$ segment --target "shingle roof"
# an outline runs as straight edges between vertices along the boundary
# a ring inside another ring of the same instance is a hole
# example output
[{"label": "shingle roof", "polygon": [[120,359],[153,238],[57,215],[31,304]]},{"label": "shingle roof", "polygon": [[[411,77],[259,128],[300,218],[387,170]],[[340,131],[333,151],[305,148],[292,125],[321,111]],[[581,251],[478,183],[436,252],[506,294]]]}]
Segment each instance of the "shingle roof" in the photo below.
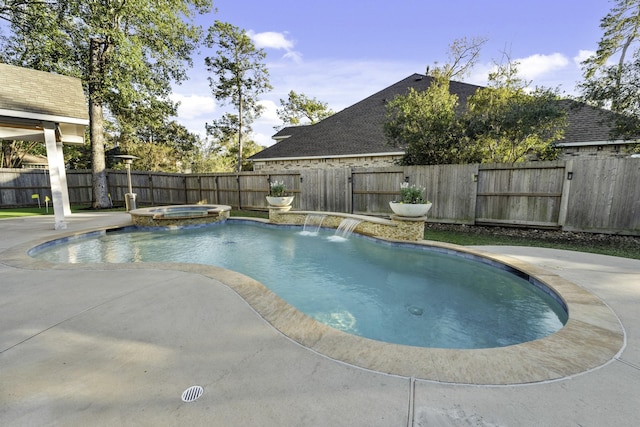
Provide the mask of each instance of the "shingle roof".
[{"label": "shingle roof", "polygon": [[[433,78],[420,74],[414,74],[331,116],[313,125],[290,127],[281,130],[274,137],[281,141],[252,156],[251,160],[262,160],[279,158],[330,157],[334,156],[379,154],[392,152],[401,153],[402,151],[388,144],[383,132],[383,125],[386,115],[386,102],[401,94],[406,94],[410,88],[420,91],[426,90]],[[574,107],[568,109],[568,126],[562,143],[576,142],[603,141],[609,140],[610,127],[603,123],[603,110],[569,101],[561,101]],[[465,105],[467,98],[476,92],[482,86],[450,81],[450,91],[459,96],[459,106]],[[291,137],[282,139],[286,134]]]},{"label": "shingle roof", "polygon": [[6,110],[86,120],[88,119],[88,108],[80,79],[0,63],[0,110]]},{"label": "shingle roof", "polygon": [[614,114],[610,111],[593,107],[586,104],[568,100],[562,100],[561,103],[567,109],[568,115],[567,119],[568,123],[564,137],[559,143],[605,142],[611,140],[611,127],[608,123],[612,122]]},{"label": "shingle roof", "polygon": [[[311,125],[286,128],[277,133],[276,137],[285,135],[287,130],[295,129],[291,136],[264,150],[252,156],[251,159],[288,158],[323,156],[333,156],[398,152],[403,151],[388,145],[383,132],[382,124],[385,120],[386,110],[385,104],[397,95],[406,94],[411,86],[420,91],[428,88],[432,78],[418,74],[414,74],[323,120],[315,124]],[[479,87],[463,83],[452,82],[451,91],[460,95],[461,103]]]},{"label": "shingle roof", "polygon": [[299,125],[297,126],[292,126],[286,127],[282,129],[272,136],[273,139],[278,140],[284,139],[292,136],[297,135],[302,132],[304,132],[307,125]]}]

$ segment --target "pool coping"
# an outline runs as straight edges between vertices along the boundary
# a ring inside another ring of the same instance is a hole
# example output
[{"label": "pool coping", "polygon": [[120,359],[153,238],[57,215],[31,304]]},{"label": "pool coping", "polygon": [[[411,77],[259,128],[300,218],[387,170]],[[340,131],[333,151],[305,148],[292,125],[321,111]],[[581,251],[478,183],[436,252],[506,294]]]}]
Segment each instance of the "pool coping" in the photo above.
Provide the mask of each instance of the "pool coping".
[{"label": "pool coping", "polygon": [[[594,370],[607,364],[623,351],[626,342],[625,331],[618,317],[601,299],[577,285],[553,273],[511,257],[492,254],[466,247],[431,241],[408,242],[382,239],[390,243],[427,245],[440,250],[479,256],[518,270],[544,284],[558,294],[568,308],[569,318],[565,326],[557,332],[542,339],[505,347],[467,350],[415,347],[381,342],[338,331],[311,318],[288,304],[259,282],[240,273],[218,267],[197,264],[175,263],[79,264],[55,264],[29,257],[28,251],[34,247],[51,241],[124,228],[117,226],[74,232],[28,242],[8,249],[3,254],[4,263],[14,267],[38,270],[95,270],[98,265],[100,269],[108,270],[125,268],[133,270],[176,270],[205,276],[225,284],[236,292],[265,320],[287,337],[313,351],[335,360],[374,371],[411,378],[458,384],[492,385],[523,384],[558,380]],[[239,219],[264,223],[260,218],[235,218]]]}]

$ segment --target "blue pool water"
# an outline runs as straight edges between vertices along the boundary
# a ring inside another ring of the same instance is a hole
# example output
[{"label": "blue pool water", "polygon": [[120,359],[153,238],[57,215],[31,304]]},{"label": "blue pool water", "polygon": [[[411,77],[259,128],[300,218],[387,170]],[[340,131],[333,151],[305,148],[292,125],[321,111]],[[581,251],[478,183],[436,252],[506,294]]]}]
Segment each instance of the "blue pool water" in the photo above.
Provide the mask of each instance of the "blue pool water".
[{"label": "blue pool water", "polygon": [[191,229],[152,231],[119,232],[47,246],[34,252],[33,256],[55,262],[182,262],[215,265],[243,273],[259,281],[296,308],[319,321],[346,332],[381,341],[415,346],[460,349],[500,347],[538,339],[558,331],[567,322],[567,313],[556,299],[524,279],[503,269],[461,256],[444,254],[418,246],[390,244],[355,235],[347,239],[335,239],[334,230],[321,230],[315,235],[301,232],[300,228],[271,226],[241,221],[229,221],[225,224]]}]

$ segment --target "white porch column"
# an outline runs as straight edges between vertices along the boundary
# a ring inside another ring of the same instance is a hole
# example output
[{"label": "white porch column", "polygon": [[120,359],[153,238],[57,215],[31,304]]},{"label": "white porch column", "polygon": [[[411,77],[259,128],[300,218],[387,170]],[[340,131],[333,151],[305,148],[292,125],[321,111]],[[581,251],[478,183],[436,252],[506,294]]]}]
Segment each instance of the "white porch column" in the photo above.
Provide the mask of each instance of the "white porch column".
[{"label": "white porch column", "polygon": [[57,160],[59,168],[60,185],[62,190],[63,210],[63,214],[66,216],[70,216],[71,212],[69,196],[67,180],[66,175],[66,169],[64,161],[63,146],[62,142],[56,142]]},{"label": "white porch column", "polygon": [[[56,142],[55,129],[55,124],[51,122],[43,122],[44,136],[48,159],[54,216],[55,223],[54,228],[57,230],[63,230],[67,228],[65,220],[65,199],[68,206],[68,193],[66,183],[66,177],[64,169],[64,164],[61,160],[62,154],[62,150],[58,151],[58,147]],[[70,207],[67,207],[70,215]]]}]

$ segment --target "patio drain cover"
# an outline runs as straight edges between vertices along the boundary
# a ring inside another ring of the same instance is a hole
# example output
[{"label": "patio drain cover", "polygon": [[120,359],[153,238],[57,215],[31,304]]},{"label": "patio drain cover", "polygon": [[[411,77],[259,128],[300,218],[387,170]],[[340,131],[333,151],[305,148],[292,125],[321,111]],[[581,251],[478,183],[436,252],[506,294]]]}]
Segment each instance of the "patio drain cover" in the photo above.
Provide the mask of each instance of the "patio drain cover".
[{"label": "patio drain cover", "polygon": [[200,386],[191,386],[182,393],[182,401],[187,402],[192,402],[198,399],[203,393],[203,388]]}]

